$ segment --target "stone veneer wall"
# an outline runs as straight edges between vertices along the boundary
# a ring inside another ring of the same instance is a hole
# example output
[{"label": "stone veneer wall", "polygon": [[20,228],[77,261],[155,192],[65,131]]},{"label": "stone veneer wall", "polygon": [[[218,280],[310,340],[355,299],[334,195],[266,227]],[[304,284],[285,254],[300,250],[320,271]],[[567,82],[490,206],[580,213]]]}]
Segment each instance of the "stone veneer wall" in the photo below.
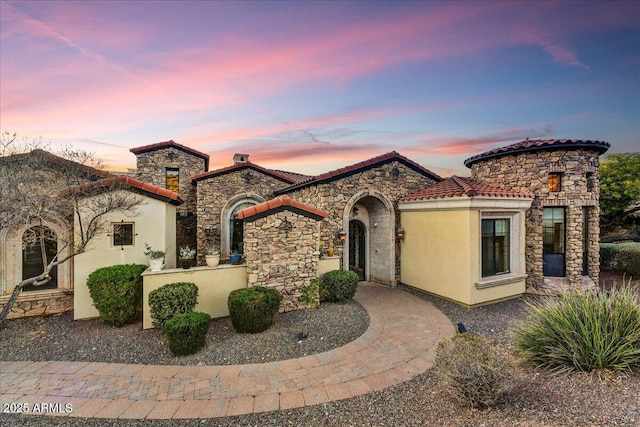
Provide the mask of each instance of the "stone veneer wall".
[{"label": "stone veneer wall", "polygon": [[[275,190],[290,185],[283,181],[249,168],[244,168],[238,170],[198,181],[197,186],[197,198],[198,202],[197,211],[197,241],[198,263],[203,265],[207,247],[213,243],[219,251],[221,247],[222,221],[222,215],[224,207],[231,208],[234,201],[251,196],[252,197],[258,196],[260,202],[272,199]],[[207,231],[207,227],[214,227],[212,232]]]},{"label": "stone veneer wall", "polygon": [[[50,292],[33,294],[31,293],[22,293],[18,300],[14,304],[10,312],[7,317],[8,319],[35,316],[57,314],[72,310],[73,308],[73,292],[69,290],[63,291],[55,290]],[[4,306],[7,301],[0,301],[0,311]]]},{"label": "stone veneer wall", "polygon": [[[389,220],[394,222],[390,226],[394,228],[400,225],[400,214],[397,208],[398,199],[435,183],[436,182],[430,179],[399,162],[395,161],[326,183],[322,183],[302,188],[288,193],[293,198],[304,203],[329,212],[329,218],[321,222],[320,241],[320,246],[326,248],[333,246],[336,250],[336,255],[343,258],[343,245],[338,241],[337,234],[338,230],[347,227],[343,223],[344,210],[347,203],[353,196],[366,191],[384,196],[393,206],[394,211]],[[395,271],[396,280],[400,280],[400,244],[395,238]],[[396,166],[400,173],[396,179],[391,172]],[[345,270],[349,266],[342,266]]]},{"label": "stone veneer wall", "polygon": [[[502,188],[518,191],[528,191],[536,194],[531,208],[527,211],[526,232],[526,254],[527,286],[541,290],[546,287],[543,274],[543,244],[542,215],[544,207],[565,207],[566,214],[566,276],[571,287],[581,286],[583,282],[582,271],[583,243],[583,207],[588,207],[588,251],[589,255],[588,268],[589,277],[597,284],[599,276],[599,155],[596,151],[583,149],[559,149],[544,151],[534,151],[486,159],[471,165],[472,178]],[[560,192],[549,192],[547,184],[549,173],[558,172],[562,174]]]},{"label": "stone veneer wall", "polygon": [[193,175],[205,172],[205,160],[202,158],[173,147],[167,147],[142,153],[136,154],[137,166],[135,178],[162,188],[166,188],[166,168],[179,168],[179,195],[185,202],[176,208],[177,215],[176,222],[176,243],[177,247],[188,245],[196,248],[196,220],[195,216],[196,210],[196,190],[190,179]]},{"label": "stone veneer wall", "polygon": [[[299,287],[308,285],[318,274],[319,259],[318,244],[320,225],[318,220],[287,210],[277,212],[265,217],[254,220],[248,219],[244,221],[244,251],[246,262],[248,278],[248,286],[262,286],[274,288],[284,296],[279,311],[283,312],[296,310],[305,307],[298,300],[300,294]],[[292,227],[287,236],[282,227],[285,219],[289,221]]]}]

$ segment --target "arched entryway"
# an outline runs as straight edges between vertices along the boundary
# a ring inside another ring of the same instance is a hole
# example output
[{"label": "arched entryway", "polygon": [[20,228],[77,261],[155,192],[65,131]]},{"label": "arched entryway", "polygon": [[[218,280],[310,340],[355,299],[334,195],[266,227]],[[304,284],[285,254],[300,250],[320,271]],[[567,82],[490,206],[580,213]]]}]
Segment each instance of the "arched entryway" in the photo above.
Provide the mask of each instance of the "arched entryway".
[{"label": "arched entryway", "polygon": [[395,287],[396,281],[395,242],[395,218],[393,206],[384,195],[374,190],[366,190],[356,194],[346,203],[343,218],[343,228],[347,233],[343,249],[343,266],[358,273],[360,280],[370,281]]}]

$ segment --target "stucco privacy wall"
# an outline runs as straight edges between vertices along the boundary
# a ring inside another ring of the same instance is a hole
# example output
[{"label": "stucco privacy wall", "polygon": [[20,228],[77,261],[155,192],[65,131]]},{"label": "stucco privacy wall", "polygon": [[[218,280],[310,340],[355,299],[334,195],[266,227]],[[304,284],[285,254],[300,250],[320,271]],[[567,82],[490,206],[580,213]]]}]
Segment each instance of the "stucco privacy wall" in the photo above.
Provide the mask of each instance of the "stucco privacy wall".
[{"label": "stucco privacy wall", "polygon": [[[530,191],[536,196],[531,208],[527,212],[526,232],[527,236],[526,243],[527,285],[544,290],[542,214],[544,207],[566,207],[566,276],[570,286],[582,286],[583,220],[583,207],[587,207],[588,241],[588,251],[589,257],[588,274],[596,284],[599,276],[599,151],[584,149],[555,149],[508,154],[498,157],[483,159],[471,165],[472,178],[502,188],[517,191]],[[550,192],[547,185],[549,173],[561,173],[561,192]]]},{"label": "stucco privacy wall", "polygon": [[247,270],[245,265],[238,266],[226,264],[215,267],[193,267],[189,269],[170,269],[154,272],[148,270],[143,273],[143,329],[153,328],[149,305],[149,293],[167,284],[181,282],[192,282],[198,287],[198,302],[194,310],[207,313],[213,318],[225,317],[229,315],[227,302],[229,293],[234,290],[247,287]]},{"label": "stucco privacy wall", "polygon": [[[99,313],[94,307],[86,282],[88,275],[98,268],[121,264],[148,264],[147,258],[144,254],[146,243],[156,250],[162,250],[166,251],[165,260],[167,268],[175,268],[175,254],[176,206],[153,198],[137,195],[143,201],[136,209],[137,215],[133,216],[115,212],[108,215],[106,221],[108,225],[122,222],[134,224],[134,244],[130,246],[113,246],[110,228],[93,239],[87,252],[77,255],[74,260],[74,319],[80,319],[98,317]],[[87,199],[83,199],[80,206],[80,211],[85,212],[84,207],[91,203],[92,199],[102,196],[98,195]],[[77,219],[74,227],[78,229]]]},{"label": "stucco privacy wall", "polygon": [[372,248],[368,257],[387,257],[389,264],[395,267],[389,278],[385,278],[386,284],[394,284],[399,277],[399,245],[392,236],[399,223],[399,212],[395,208],[400,197],[414,192],[436,182],[421,174],[399,161],[393,161],[378,166],[327,182],[322,182],[297,189],[293,189],[286,192],[293,198],[309,205],[324,209],[329,213],[329,217],[322,222],[320,234],[320,246],[327,248],[332,246],[336,249],[336,253],[343,261],[342,269],[348,269],[344,262],[348,241],[344,244],[339,241],[337,234],[340,229],[349,230],[350,210],[362,199],[369,196],[377,198],[381,204],[392,210],[389,214],[387,223],[379,222],[389,230],[387,244],[377,248]]},{"label": "stucco privacy wall", "polygon": [[246,163],[244,167],[240,166],[236,169],[225,173],[215,174],[197,179],[197,195],[198,201],[197,216],[198,220],[197,229],[197,240],[198,262],[202,264],[209,245],[214,244],[221,252],[221,257],[229,257],[229,248],[228,223],[231,219],[232,210],[241,203],[248,201],[257,204],[272,198],[275,190],[291,183],[270,176],[252,168]]}]

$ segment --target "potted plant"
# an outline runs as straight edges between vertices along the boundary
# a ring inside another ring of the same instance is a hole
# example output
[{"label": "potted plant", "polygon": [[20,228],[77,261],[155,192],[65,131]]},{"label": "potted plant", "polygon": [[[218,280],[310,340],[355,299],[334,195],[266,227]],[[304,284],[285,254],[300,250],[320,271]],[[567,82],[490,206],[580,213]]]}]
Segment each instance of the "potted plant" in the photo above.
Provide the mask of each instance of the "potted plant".
[{"label": "potted plant", "polygon": [[242,255],[236,250],[234,250],[230,256],[230,262],[233,264],[240,264],[241,262]]},{"label": "potted plant", "polygon": [[216,249],[214,245],[211,245],[208,250],[206,255],[205,256],[206,264],[210,267],[214,267],[218,265],[220,260],[220,254],[218,250]]},{"label": "potted plant", "polygon": [[145,250],[144,254],[148,257],[149,261],[149,266],[151,271],[159,271],[163,268],[164,264],[164,260],[165,252],[163,251],[159,251],[153,250],[151,246],[145,243]]},{"label": "potted plant", "polygon": [[335,251],[333,247],[329,247],[327,250],[327,256],[329,257],[333,257],[335,252]]},{"label": "potted plant", "polygon": [[180,247],[179,251],[179,255],[180,263],[183,269],[189,269],[196,254],[196,250],[191,248],[188,245]]}]

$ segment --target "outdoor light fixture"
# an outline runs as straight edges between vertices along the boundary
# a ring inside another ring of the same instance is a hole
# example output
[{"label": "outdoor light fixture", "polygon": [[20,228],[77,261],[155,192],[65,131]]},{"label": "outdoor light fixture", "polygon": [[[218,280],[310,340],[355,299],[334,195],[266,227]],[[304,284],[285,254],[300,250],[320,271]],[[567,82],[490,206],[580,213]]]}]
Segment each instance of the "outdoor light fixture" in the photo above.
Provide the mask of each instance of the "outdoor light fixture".
[{"label": "outdoor light fixture", "polygon": [[338,238],[339,236],[340,241],[344,242],[346,240],[346,236],[347,234],[345,230],[344,229],[340,229],[338,233]]},{"label": "outdoor light fixture", "polygon": [[399,176],[400,172],[397,166],[394,166],[391,172],[391,175],[395,178],[397,179]]},{"label": "outdoor light fixture", "polygon": [[396,229],[396,237],[401,240],[404,239],[405,235],[405,231],[403,228],[399,227],[397,228]]}]

